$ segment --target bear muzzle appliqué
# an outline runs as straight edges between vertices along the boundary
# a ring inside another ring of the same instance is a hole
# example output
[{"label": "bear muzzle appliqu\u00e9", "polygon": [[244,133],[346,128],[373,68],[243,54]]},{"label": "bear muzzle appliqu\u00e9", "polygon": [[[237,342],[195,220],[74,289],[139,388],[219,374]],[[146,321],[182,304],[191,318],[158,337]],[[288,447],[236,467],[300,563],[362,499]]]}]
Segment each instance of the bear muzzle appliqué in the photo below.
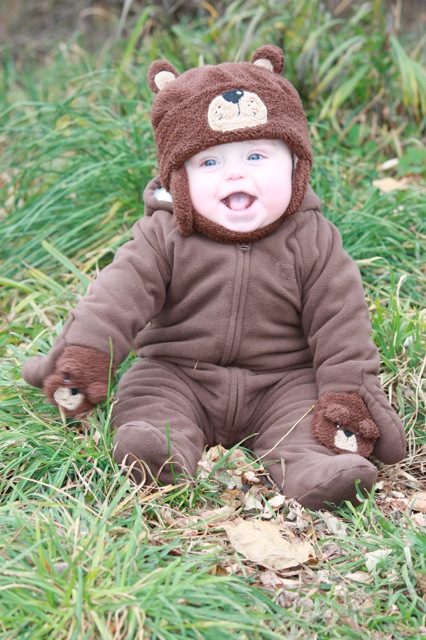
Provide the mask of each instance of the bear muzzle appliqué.
[{"label": "bear muzzle appliqu\u00e9", "polygon": [[231,131],[248,127],[252,127],[267,123],[267,107],[256,93],[239,89],[227,91],[215,97],[210,104],[208,111],[208,123],[212,130],[217,131]]},{"label": "bear muzzle appliqu\u00e9", "polygon": [[353,453],[357,453],[358,449],[357,434],[356,434],[349,430],[341,428],[338,423],[336,426],[336,434],[334,440],[334,444],[336,448]]},{"label": "bear muzzle appliqu\u00e9", "polygon": [[56,402],[59,406],[65,408],[66,410],[77,411],[85,398],[85,395],[77,389],[68,387],[58,387],[58,388],[53,395]]}]

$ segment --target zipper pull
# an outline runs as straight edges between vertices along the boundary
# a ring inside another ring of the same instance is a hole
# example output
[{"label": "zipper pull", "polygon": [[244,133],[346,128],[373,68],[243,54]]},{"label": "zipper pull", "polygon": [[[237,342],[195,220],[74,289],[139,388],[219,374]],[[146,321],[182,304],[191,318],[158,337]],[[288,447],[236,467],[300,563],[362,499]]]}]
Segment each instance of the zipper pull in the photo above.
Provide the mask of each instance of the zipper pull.
[{"label": "zipper pull", "polygon": [[250,245],[248,244],[241,244],[239,248],[243,251],[248,251],[250,249]]}]

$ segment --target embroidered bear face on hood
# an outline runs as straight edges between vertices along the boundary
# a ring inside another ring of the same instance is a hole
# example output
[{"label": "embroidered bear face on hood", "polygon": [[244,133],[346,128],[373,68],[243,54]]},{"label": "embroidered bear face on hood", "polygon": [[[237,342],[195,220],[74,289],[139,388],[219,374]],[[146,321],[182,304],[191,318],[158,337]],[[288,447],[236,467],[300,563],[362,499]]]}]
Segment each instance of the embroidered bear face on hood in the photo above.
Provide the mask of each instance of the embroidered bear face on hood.
[{"label": "embroidered bear face on hood", "polygon": [[[153,62],[148,71],[148,84],[155,94],[151,117],[157,149],[157,155],[162,185],[172,194],[174,215],[181,234],[188,236],[199,231],[217,240],[227,242],[252,242],[270,233],[281,224],[282,220],[298,210],[305,196],[312,164],[312,154],[305,116],[299,95],[291,83],[281,76],[284,65],[284,54],[278,47],[266,45],[255,51],[250,62],[225,63],[192,69],[180,75],[169,62],[160,60]],[[192,156],[209,147],[232,142],[257,139],[279,139],[286,143],[294,155],[294,164],[291,201],[281,217],[269,225],[248,233],[232,231],[204,218],[193,208],[189,195],[188,181],[184,163]]]}]

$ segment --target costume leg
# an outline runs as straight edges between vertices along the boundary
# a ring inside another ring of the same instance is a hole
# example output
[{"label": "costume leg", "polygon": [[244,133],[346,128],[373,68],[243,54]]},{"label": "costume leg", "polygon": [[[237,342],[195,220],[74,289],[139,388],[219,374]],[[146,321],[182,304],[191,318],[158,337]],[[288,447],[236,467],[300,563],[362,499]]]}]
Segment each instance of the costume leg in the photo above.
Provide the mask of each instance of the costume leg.
[{"label": "costume leg", "polygon": [[355,454],[336,454],[318,443],[312,435],[310,425],[312,412],[310,408],[314,405],[317,399],[317,388],[312,370],[306,369],[287,376],[266,395],[259,409],[259,434],[254,440],[253,449],[257,457],[261,458],[274,480],[286,496],[296,498],[303,506],[313,509],[330,509],[329,503],[336,506],[346,500],[359,505],[356,486],[358,480],[361,492],[370,491],[377,477],[377,471],[374,465],[364,458]]},{"label": "costume leg", "polygon": [[114,458],[120,466],[124,467],[133,479],[139,483],[150,483],[154,477],[166,484],[175,482],[177,477],[183,474],[187,477],[194,477],[198,462],[201,458],[206,441],[202,428],[203,418],[202,411],[189,387],[178,374],[179,368],[145,359],[139,361],[124,374],[119,383],[113,425],[116,429],[114,440]]}]

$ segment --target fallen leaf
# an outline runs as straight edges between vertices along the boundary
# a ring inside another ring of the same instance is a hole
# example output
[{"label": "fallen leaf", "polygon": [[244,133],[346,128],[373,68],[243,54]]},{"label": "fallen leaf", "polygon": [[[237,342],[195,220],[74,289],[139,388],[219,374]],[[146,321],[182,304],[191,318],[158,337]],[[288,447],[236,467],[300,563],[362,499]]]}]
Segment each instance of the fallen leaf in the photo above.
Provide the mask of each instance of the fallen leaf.
[{"label": "fallen leaf", "polygon": [[285,587],[296,588],[294,589],[300,588],[300,579],[290,579],[282,577],[278,575],[273,571],[267,570],[268,571],[261,572],[259,577],[260,581],[265,588],[276,589]]},{"label": "fallen leaf", "polygon": [[373,185],[378,188],[381,192],[386,193],[406,189],[407,187],[406,181],[402,180],[397,180],[391,177],[388,177],[376,180],[373,180]]},{"label": "fallen leaf", "polygon": [[345,575],[345,579],[346,578],[353,581],[362,583],[364,584],[372,581],[374,579],[364,571],[355,571]]},{"label": "fallen leaf", "polygon": [[399,159],[397,158],[393,158],[384,162],[380,165],[380,169],[384,170],[388,170],[396,167],[399,163]]},{"label": "fallen leaf", "polygon": [[224,506],[216,509],[200,512],[199,514],[204,520],[209,521],[214,521],[215,525],[218,520],[220,520],[228,518],[235,513],[235,508],[229,505]]},{"label": "fallen leaf", "polygon": [[241,488],[242,484],[242,481],[240,476],[232,474],[232,472],[224,470],[219,469],[214,476],[218,482],[226,487],[230,490],[236,489],[237,488]]},{"label": "fallen leaf", "polygon": [[233,548],[249,560],[274,571],[278,571],[296,566],[316,557],[313,547],[308,541],[296,542],[289,542],[282,537],[278,523],[255,521],[247,521],[239,519],[227,523],[224,527]]},{"label": "fallen leaf", "polygon": [[261,501],[256,497],[256,494],[251,491],[250,491],[245,495],[244,499],[243,510],[245,511],[249,511],[254,510],[258,511],[263,509],[263,505]]},{"label": "fallen leaf", "polygon": [[208,571],[210,575],[223,576],[229,575],[230,571],[228,567],[223,567],[223,566],[219,564],[212,567]]},{"label": "fallen leaf", "polygon": [[412,498],[411,507],[413,511],[421,512],[422,513],[426,513],[426,492],[417,492]]},{"label": "fallen leaf", "polygon": [[329,560],[339,558],[348,555],[343,548],[339,546],[334,543],[330,543],[323,546],[322,548],[323,556],[325,560]]},{"label": "fallen leaf", "polygon": [[333,583],[333,581],[331,578],[330,572],[326,570],[319,570],[317,574],[316,575],[316,581],[321,584],[327,585]]},{"label": "fallen leaf", "polygon": [[285,501],[285,497],[281,494],[279,494],[267,500],[267,503],[271,508],[275,510],[280,508],[284,505]]},{"label": "fallen leaf", "polygon": [[225,448],[220,445],[217,445],[206,450],[203,455],[203,460],[208,460],[214,462],[216,462],[224,457],[227,451]]},{"label": "fallen leaf", "polygon": [[365,564],[369,572],[373,572],[376,568],[378,564],[379,564],[384,560],[392,553],[392,549],[380,549],[375,551],[369,552],[365,554]]},{"label": "fallen leaf", "polygon": [[244,478],[247,482],[254,483],[259,483],[260,481],[255,472],[253,471],[247,471],[243,473]]},{"label": "fallen leaf", "polygon": [[419,512],[417,513],[416,513],[411,516],[411,520],[415,522],[418,526],[422,527],[426,527],[426,519],[424,514]]},{"label": "fallen leaf", "polygon": [[324,520],[329,531],[335,535],[342,536],[346,535],[347,531],[347,528],[345,524],[335,516],[327,512],[323,512],[321,515]]},{"label": "fallen leaf", "polygon": [[241,506],[241,502],[240,498],[241,492],[237,490],[233,489],[228,489],[219,495],[222,502],[231,507],[237,508]]},{"label": "fallen leaf", "polygon": [[213,462],[211,460],[203,459],[198,462],[199,471],[198,475],[199,479],[204,479],[208,478],[212,471],[214,466]]},{"label": "fallen leaf", "polygon": [[277,494],[279,495],[274,496],[266,501],[262,514],[262,519],[271,520],[276,517],[276,513],[286,502],[286,498],[281,494]]}]

